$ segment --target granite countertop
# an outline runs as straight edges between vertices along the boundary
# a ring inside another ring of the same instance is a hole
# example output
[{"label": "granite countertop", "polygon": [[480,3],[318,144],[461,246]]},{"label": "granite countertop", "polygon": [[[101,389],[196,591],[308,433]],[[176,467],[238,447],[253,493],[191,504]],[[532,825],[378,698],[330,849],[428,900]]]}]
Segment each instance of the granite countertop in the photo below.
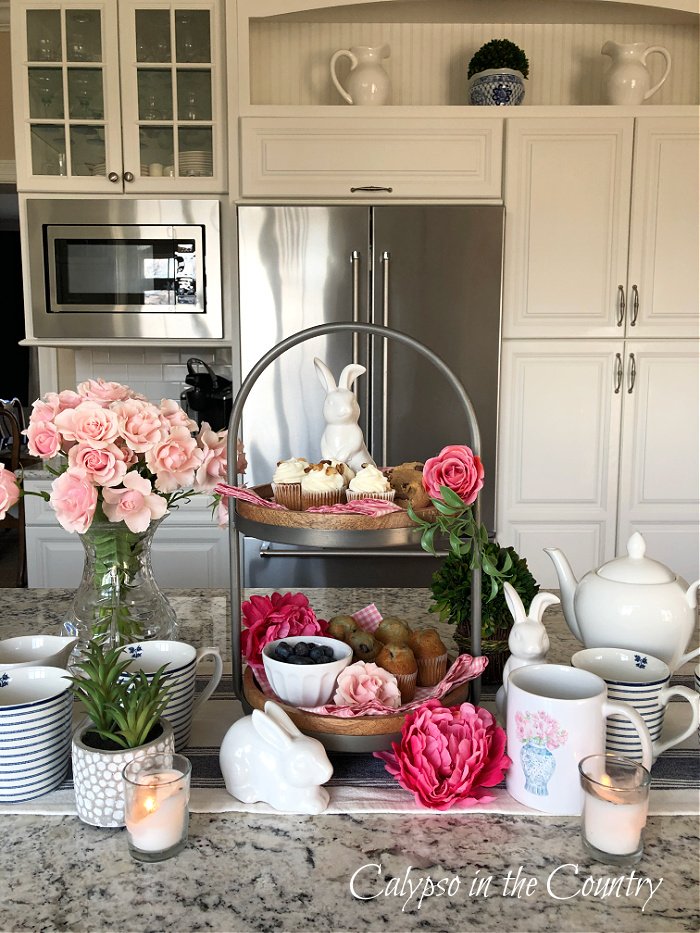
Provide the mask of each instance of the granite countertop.
[{"label": "granite countertop", "polygon": [[[424,814],[360,814],[311,817],[230,813],[191,815],[189,846],[174,859],[158,864],[138,864],[128,855],[124,830],[93,829],[71,816],[1,815],[0,871],[5,881],[0,929],[42,931],[248,931],[412,930],[602,931],[696,931],[700,926],[697,816],[650,817],[645,834],[645,854],[637,866],[617,869],[591,861],[582,849],[577,818],[447,813]],[[0,590],[0,637],[27,632],[54,632],[72,595],[68,590]],[[230,656],[226,612],[227,590],[169,591],[180,621],[179,638],[198,644],[217,644]],[[415,622],[426,621],[429,593],[425,590],[374,590],[308,590],[311,603],[320,614],[354,610],[371,601]],[[565,633],[558,610],[547,610],[547,626],[561,634],[550,660],[567,662],[577,643]]]}]

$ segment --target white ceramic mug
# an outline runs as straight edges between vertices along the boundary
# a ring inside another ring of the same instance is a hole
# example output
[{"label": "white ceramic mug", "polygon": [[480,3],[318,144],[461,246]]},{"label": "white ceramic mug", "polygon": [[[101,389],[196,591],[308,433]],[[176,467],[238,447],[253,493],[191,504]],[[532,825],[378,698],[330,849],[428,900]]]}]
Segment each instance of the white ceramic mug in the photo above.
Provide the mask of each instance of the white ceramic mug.
[{"label": "white ceramic mug", "polygon": [[[126,672],[144,671],[150,679],[161,666],[166,665],[164,680],[170,687],[169,699],[162,715],[172,724],[176,752],[188,746],[194,713],[211,695],[219,684],[223,670],[223,664],[218,647],[195,648],[183,642],[163,640],[149,640],[124,646],[122,652],[133,658]],[[195,682],[197,668],[205,658],[214,658],[214,668],[209,681],[200,694],[195,699]]]},{"label": "white ceramic mug", "polygon": [[21,666],[38,666],[66,668],[72,651],[79,639],[52,635],[21,635],[0,641],[0,668],[4,669]]},{"label": "white ceramic mug", "polygon": [[644,753],[643,764],[650,769],[652,756],[651,738],[641,716],[627,704],[608,702],[606,685],[602,678],[583,670],[563,665],[538,664],[517,669],[509,675],[507,722],[508,755],[513,762],[506,776],[507,791],[517,800],[537,810],[560,815],[580,815],[583,807],[583,792],[579,779],[578,764],[586,756],[605,753],[605,718],[617,713],[631,720],[639,732]]},{"label": "white ceramic mug", "polygon": [[[590,648],[574,653],[571,665],[598,675],[606,682],[609,699],[623,702],[632,706],[638,711],[647,726],[652,740],[653,761],[663,752],[687,739],[698,726],[700,696],[691,689],[679,685],[670,686],[671,671],[665,662],[646,653],[614,648]],[[606,729],[606,752],[641,762],[642,748],[637,733],[628,722],[614,715],[608,721]],[[672,735],[661,738],[667,705],[673,696],[680,696],[690,704],[692,714],[689,725],[676,728]]]},{"label": "white ceramic mug", "polygon": [[[695,688],[696,692],[700,695],[700,663],[694,669],[694,680]],[[698,726],[698,738],[700,742],[700,723]]]}]

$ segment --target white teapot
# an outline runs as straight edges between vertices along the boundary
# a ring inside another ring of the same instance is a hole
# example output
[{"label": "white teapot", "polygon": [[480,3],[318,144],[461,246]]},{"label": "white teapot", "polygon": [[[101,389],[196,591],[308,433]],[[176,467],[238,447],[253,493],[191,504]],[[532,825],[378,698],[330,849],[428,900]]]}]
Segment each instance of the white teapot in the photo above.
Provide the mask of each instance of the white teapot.
[{"label": "white teapot", "polygon": [[662,564],[645,556],[645,541],[640,533],[634,532],[627,543],[628,556],[615,559],[588,573],[578,583],[564,554],[556,548],[544,548],[553,562],[558,576],[564,617],[573,635],[589,647],[615,647],[644,652],[661,659],[674,671],[700,653],[700,646],[685,653],[695,622],[699,579],[690,585]]}]

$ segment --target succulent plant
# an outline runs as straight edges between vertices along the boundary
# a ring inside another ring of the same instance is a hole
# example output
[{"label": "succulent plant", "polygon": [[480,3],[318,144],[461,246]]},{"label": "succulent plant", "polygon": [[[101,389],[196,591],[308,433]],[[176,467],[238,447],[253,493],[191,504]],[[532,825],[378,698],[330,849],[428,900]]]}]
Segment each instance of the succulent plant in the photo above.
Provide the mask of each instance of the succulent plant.
[{"label": "succulent plant", "polygon": [[523,50],[508,39],[493,39],[486,43],[477,51],[469,62],[467,77],[470,78],[476,74],[489,69],[508,68],[520,72],[524,78],[528,78],[529,70],[529,62]]}]

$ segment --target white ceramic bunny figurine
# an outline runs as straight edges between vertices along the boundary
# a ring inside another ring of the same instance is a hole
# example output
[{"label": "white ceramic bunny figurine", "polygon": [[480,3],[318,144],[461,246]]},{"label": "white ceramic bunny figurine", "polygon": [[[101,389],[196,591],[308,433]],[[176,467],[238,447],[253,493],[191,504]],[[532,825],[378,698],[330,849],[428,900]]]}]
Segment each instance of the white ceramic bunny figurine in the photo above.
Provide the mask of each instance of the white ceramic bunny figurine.
[{"label": "white ceramic bunny figurine", "polygon": [[510,583],[504,580],[503,589],[507,605],[514,621],[508,640],[510,655],[504,667],[503,684],[498,690],[496,698],[496,708],[500,719],[505,723],[508,682],[509,672],[524,666],[545,662],[550,645],[549,638],[541,617],[548,606],[561,602],[558,597],[549,593],[539,593],[533,598],[527,614],[518,593]]},{"label": "white ceramic bunny figurine", "polygon": [[362,431],[358,424],[360,409],[351,387],[357,377],[367,371],[364,366],[357,364],[349,364],[342,370],[337,385],[331,372],[325,363],[318,358],[313,359],[320,380],[326,391],[326,397],[323,409],[326,427],[321,439],[321,458],[346,462],[356,473],[365,464],[376,465],[367,449]]},{"label": "white ceramic bunny figurine", "polygon": [[295,813],[316,814],[326,809],[329,801],[329,792],[321,786],[331,778],[333,769],[322,744],[316,739],[303,735],[280,706],[272,701],[266,701],[264,711],[254,710],[252,714],[236,721],[228,730],[221,745],[219,760],[227,791],[233,796],[245,803],[263,801],[276,809]]}]

